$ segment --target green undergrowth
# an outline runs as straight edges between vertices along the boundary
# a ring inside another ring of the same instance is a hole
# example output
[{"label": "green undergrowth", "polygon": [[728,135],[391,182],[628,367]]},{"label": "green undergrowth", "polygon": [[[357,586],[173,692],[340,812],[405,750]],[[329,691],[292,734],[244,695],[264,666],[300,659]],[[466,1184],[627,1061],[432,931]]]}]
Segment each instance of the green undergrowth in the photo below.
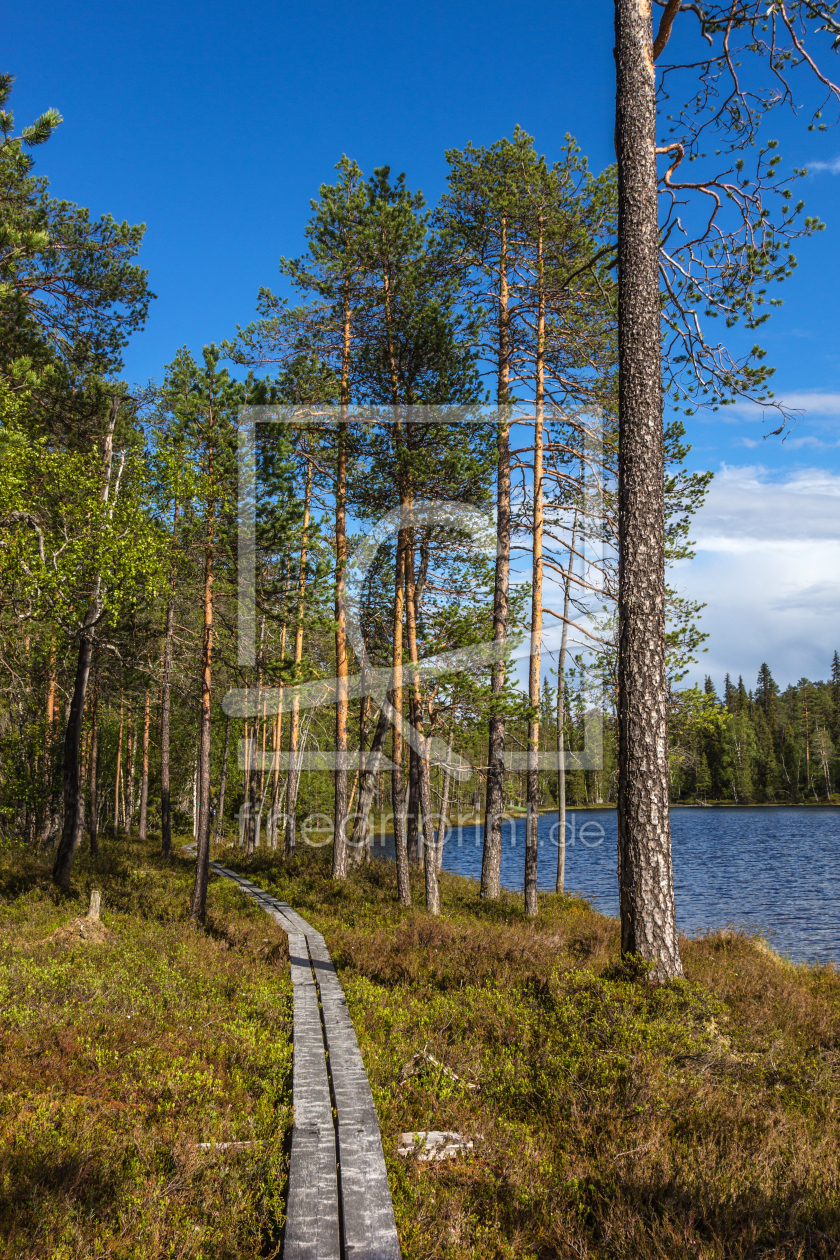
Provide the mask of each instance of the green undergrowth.
[{"label": "green undergrowth", "polygon": [[[13,849],[0,854],[0,1258],[70,1260],[101,1256],[210,1258],[280,1255],[291,1109],[291,997],[285,940],[261,911],[229,884],[211,881],[206,929],[195,931],[187,921],[194,865],[179,854],[167,863],[158,856],[159,844],[109,841],[97,862],[79,854],[69,897],[58,896],[50,886],[48,861]],[[102,931],[79,925],[94,887],[102,892]],[[246,1143],[226,1150],[219,1143]]]},{"label": "green undergrowth", "polygon": [[[441,881],[442,915],[435,921],[422,910],[422,874],[413,874],[414,909],[396,907],[394,867],[379,861],[354,871],[340,886],[329,879],[330,850],[307,850],[286,867],[265,850],[249,860],[230,848],[220,858],[288,901],[325,935],[343,983],[378,1109],[404,1260],[579,1257],[645,1257],[756,1260],[760,1257],[834,1257],[840,1250],[840,978],[832,968],[797,967],[777,957],[760,939],[729,931],[682,943],[686,979],[660,988],[646,982],[644,967],[620,963],[618,925],[572,897],[541,896],[538,920],[527,922],[518,896],[482,905],[474,882],[444,874]],[[400,1132],[451,1129],[474,1141],[474,1150],[444,1163],[422,1163],[396,1154]],[[400,1072],[420,1054],[414,1075]]]},{"label": "green undergrowth", "polygon": [[[797,967],[776,956],[762,940],[729,930],[682,943],[686,980],[659,988],[647,984],[644,967],[620,962],[617,924],[576,899],[544,896],[533,924],[513,894],[483,905],[471,880],[442,876],[442,916],[432,920],[422,908],[422,874],[413,873],[414,908],[397,907],[393,867],[376,861],[336,884],[329,877],[330,850],[307,850],[287,866],[265,850],[249,860],[232,848],[217,856],[289,902],[324,933],[341,977],[378,1108],[404,1260],[583,1257],[731,1258],[834,1257],[840,1250],[840,978],[832,968]],[[230,883],[211,878],[206,929],[190,929],[187,915],[193,867],[182,855],[162,862],[154,846],[118,840],[94,863],[81,853],[68,899],[51,891],[46,861],[13,849],[0,856],[0,1260],[36,1257],[242,1257],[280,1255],[290,1118],[291,1000],[284,933]],[[443,1163],[424,1163],[396,1154],[402,1131],[453,1129],[473,1142],[473,1149]],[[78,933],[92,887],[102,890],[104,934]]]}]

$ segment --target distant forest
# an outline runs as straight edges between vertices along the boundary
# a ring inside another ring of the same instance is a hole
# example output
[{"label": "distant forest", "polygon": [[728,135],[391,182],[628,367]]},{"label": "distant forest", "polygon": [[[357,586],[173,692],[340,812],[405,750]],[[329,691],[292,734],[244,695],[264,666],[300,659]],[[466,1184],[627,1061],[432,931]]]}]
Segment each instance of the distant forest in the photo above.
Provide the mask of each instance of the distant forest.
[{"label": "distant forest", "polygon": [[[708,675],[704,687],[673,693],[669,724],[671,803],[729,802],[734,804],[840,802],[840,657],[834,652],[829,682],[804,679],[781,690],[765,662],[759,669],[755,686],[749,689],[741,677],[735,684],[727,673],[720,696]],[[605,715],[604,770],[566,770],[567,802],[576,806],[615,801],[617,774],[614,716]],[[584,704],[582,695],[572,692],[568,747],[582,746]],[[542,724],[547,740],[556,739],[556,719],[552,724],[553,700],[546,685]],[[556,800],[557,778],[546,776],[547,805]]]},{"label": "distant forest", "polygon": [[[708,675],[704,687],[672,691],[669,727],[669,751],[672,804],[725,802],[735,804],[771,804],[840,803],[840,657],[834,652],[829,682],[804,679],[781,690],[766,663],[759,668],[755,687],[748,688],[741,677],[735,684],[727,673],[720,696]],[[603,712],[603,768],[588,770],[566,768],[566,799],[569,807],[615,804],[617,788],[616,722],[612,707]],[[566,684],[565,747],[570,750],[584,748],[584,719],[591,696],[581,678],[577,687],[572,674]],[[544,679],[540,726],[543,752],[557,747],[557,689]],[[470,782],[453,788],[453,814],[469,814],[480,809],[480,785]],[[507,806],[515,810],[525,807],[525,784],[523,775],[507,777]],[[550,808],[557,803],[558,774],[541,774],[541,807]],[[465,731],[460,747],[479,764],[486,764],[486,745]],[[526,729],[510,725],[512,739],[524,740]]]}]

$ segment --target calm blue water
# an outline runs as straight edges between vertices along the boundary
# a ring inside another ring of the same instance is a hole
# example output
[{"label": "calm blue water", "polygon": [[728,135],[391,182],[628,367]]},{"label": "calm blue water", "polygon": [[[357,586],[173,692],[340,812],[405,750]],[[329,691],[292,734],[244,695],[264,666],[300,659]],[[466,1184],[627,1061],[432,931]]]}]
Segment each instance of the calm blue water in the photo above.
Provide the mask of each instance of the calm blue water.
[{"label": "calm blue water", "polygon": [[[796,960],[840,963],[840,809],[780,808],[676,808],[671,811],[676,909],[679,929],[689,935],[731,924],[765,932],[772,947]],[[589,810],[567,814],[566,890],[586,897],[595,908],[608,915],[618,915],[616,811]],[[443,869],[474,878],[480,878],[483,830],[480,825],[450,832],[444,850]],[[505,888],[523,890],[525,820],[520,819],[504,828],[501,877]],[[539,829],[538,883],[541,890],[553,891],[556,877],[556,814],[542,814]],[[374,854],[393,857],[393,839],[387,836],[384,852],[377,839]]]}]

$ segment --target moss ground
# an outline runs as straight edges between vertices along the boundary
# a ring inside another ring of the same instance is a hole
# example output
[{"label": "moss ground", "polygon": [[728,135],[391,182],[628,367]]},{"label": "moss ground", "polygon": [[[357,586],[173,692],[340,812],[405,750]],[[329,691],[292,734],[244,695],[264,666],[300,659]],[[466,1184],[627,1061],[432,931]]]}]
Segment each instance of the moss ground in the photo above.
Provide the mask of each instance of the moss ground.
[{"label": "moss ground", "polygon": [[[577,899],[545,896],[533,924],[512,894],[483,906],[471,881],[444,875],[441,919],[431,921],[422,909],[422,875],[414,875],[415,909],[396,907],[393,868],[378,861],[353,872],[341,887],[329,879],[329,850],[307,850],[287,866],[265,850],[248,861],[234,848],[218,856],[292,904],[325,935],[340,974],[377,1103],[404,1259],[455,1258],[651,1257],[756,1260],[760,1257],[835,1257],[840,1251],[840,978],[833,969],[792,966],[756,938],[725,932],[682,943],[687,980],[657,989],[618,957],[617,925]],[[279,1255],[289,1119],[290,999],[284,935],[232,886],[212,879],[207,930],[196,934],[186,923],[191,866],[120,840],[94,865],[81,860],[69,902],[50,893],[44,865],[15,851],[4,855],[0,877],[0,1055],[0,1257],[165,1256],[223,1257]],[[398,1133],[426,1129],[454,1129],[474,1140],[474,1151],[437,1165],[397,1156]],[[102,888],[107,939],[90,945],[50,934],[85,911],[90,887]],[[423,1051],[439,1062],[400,1083],[401,1068]],[[255,1142],[237,1152],[201,1151],[198,1142]]]}]

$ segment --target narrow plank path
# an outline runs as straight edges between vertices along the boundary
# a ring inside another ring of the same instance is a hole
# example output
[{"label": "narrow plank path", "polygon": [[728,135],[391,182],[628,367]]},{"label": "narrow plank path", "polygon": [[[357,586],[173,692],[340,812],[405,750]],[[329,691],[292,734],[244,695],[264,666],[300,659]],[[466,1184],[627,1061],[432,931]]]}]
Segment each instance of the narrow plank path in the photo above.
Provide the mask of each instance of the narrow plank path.
[{"label": "narrow plank path", "polygon": [[323,937],[286,903],[271,896],[244,877],[212,861],[211,871],[236,883],[244,894],[252,898],[288,935],[294,1002],[293,1065],[293,1101],[295,1116],[291,1153],[284,1260],[401,1260],[378,1120],[372,1095],[342,989]]}]

